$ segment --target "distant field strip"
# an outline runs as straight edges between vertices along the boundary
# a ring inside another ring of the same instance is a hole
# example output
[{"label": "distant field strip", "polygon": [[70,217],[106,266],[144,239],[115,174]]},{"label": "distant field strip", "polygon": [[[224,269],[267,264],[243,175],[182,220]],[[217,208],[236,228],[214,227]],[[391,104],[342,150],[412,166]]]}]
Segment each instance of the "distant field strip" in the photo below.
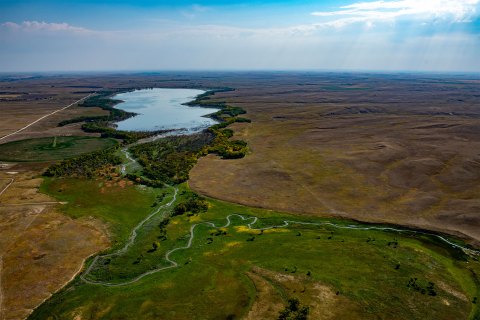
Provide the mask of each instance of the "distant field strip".
[{"label": "distant field strip", "polygon": [[32,202],[18,203],[14,203],[0,204],[0,207],[13,206],[19,206],[38,205],[47,205],[62,204],[66,204],[66,202],[52,201],[47,201],[43,202]]},{"label": "distant field strip", "polygon": [[0,145],[0,161],[13,162],[41,162],[62,160],[78,156],[87,153],[115,146],[117,143],[114,139],[106,138],[89,137],[81,136],[61,136],[57,137],[49,137],[28,139],[17,141],[7,142]]},{"label": "distant field strip", "polygon": [[123,286],[135,283],[147,276],[156,273],[169,269],[178,267],[178,263],[170,258],[171,254],[177,251],[187,249],[191,247],[195,236],[195,229],[200,225],[209,226],[215,228],[225,228],[231,226],[231,218],[235,217],[239,218],[243,221],[252,221],[246,224],[250,230],[260,231],[286,227],[294,225],[329,226],[340,229],[388,231],[388,232],[409,233],[418,234],[436,237],[447,244],[455,248],[460,249],[467,254],[476,256],[480,255],[480,250],[475,250],[456,244],[437,234],[420,231],[402,229],[398,229],[390,227],[367,227],[351,225],[341,225],[330,222],[306,222],[290,220],[284,220],[283,224],[259,228],[255,228],[252,226],[258,222],[258,217],[254,216],[245,216],[238,214],[233,214],[226,216],[226,225],[218,226],[212,221],[196,223],[190,227],[188,243],[184,246],[175,248],[166,252],[164,258],[170,265],[148,271],[128,281],[120,283],[114,283],[90,280],[86,278],[100,257],[109,257],[119,255],[125,252],[133,243],[137,235],[137,230],[140,228],[160,210],[171,206],[175,200],[177,190],[176,188],[174,197],[170,202],[165,205],[160,207],[145,219],[135,228],[126,245],[121,249],[114,253],[101,256],[97,256],[88,268],[80,277],[85,283],[113,287]]},{"label": "distant field strip", "polygon": [[91,96],[93,93],[90,94],[66,106],[62,108],[52,112],[48,114],[43,116],[27,125],[20,129],[12,133],[6,135],[0,138],[0,141],[18,133],[37,123],[42,120],[48,117],[64,110],[74,105]]}]

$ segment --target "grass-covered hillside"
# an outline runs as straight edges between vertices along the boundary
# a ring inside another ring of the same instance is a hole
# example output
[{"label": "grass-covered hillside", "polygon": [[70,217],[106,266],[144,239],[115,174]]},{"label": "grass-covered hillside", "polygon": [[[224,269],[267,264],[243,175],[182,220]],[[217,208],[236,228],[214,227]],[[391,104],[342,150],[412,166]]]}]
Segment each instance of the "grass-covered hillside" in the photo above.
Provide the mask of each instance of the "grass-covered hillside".
[{"label": "grass-covered hillside", "polygon": [[[270,211],[250,208],[195,196],[183,184],[177,189],[175,202],[169,205],[175,192],[172,188],[152,190],[116,182],[109,185],[102,182],[65,179],[46,183],[43,190],[61,200],[69,200],[64,212],[72,216],[87,214],[100,218],[112,225],[117,243],[109,252],[116,254],[93,261],[95,265],[84,276],[87,281],[78,278],[36,310],[29,319],[123,319],[135,314],[136,319],[192,319],[200,316],[204,319],[276,319],[282,315],[303,316],[288,308],[301,308],[309,319],[468,319],[476,319],[478,289],[477,274],[480,270],[477,260],[435,237],[406,232],[352,229],[363,226],[342,221],[306,218]],[[161,209],[139,228],[132,244],[122,251],[129,233],[141,220],[155,212],[156,207]],[[175,208],[192,201],[201,200],[200,210],[188,209],[174,215]]]}]

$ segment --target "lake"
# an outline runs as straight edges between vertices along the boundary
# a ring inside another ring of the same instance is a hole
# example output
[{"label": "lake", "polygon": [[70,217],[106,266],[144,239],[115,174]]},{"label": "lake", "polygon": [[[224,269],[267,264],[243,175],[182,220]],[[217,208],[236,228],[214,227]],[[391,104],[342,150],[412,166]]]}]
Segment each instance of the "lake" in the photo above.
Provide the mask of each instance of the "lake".
[{"label": "lake", "polygon": [[173,130],[178,130],[183,133],[191,133],[198,132],[218,122],[204,116],[218,111],[218,109],[211,108],[193,107],[183,105],[184,103],[192,101],[199,95],[206,92],[202,90],[188,89],[153,88],[155,89],[144,89],[115,95],[113,98],[124,101],[115,106],[116,108],[139,114],[133,117],[116,123],[118,130],[135,131]]}]

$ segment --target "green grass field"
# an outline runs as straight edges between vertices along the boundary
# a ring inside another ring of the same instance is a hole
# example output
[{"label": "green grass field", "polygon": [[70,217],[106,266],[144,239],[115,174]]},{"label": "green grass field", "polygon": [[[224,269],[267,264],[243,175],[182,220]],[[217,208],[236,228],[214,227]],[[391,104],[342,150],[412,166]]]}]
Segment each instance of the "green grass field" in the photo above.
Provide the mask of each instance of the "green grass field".
[{"label": "green grass field", "polygon": [[[170,258],[178,262],[178,267],[148,275],[132,284],[116,287],[88,284],[78,278],[42,305],[31,315],[30,319],[130,319],[134,314],[136,319],[241,319],[257,302],[268,306],[276,299],[285,303],[288,298],[295,297],[310,307],[311,319],[478,319],[476,297],[480,294],[477,274],[480,270],[477,260],[433,237],[389,231],[343,229],[330,225],[310,225],[294,224],[284,227],[262,231],[249,229],[246,221],[232,216],[232,225],[223,229],[201,224],[194,229],[194,239],[190,248],[173,252]],[[159,227],[163,214],[155,216],[138,230],[138,236],[133,245],[123,254],[99,261],[86,278],[97,281],[117,284],[133,279],[146,272],[169,265],[164,256],[169,250],[188,244],[191,225],[211,220],[216,226],[225,225],[227,216],[235,214],[260,218],[254,227],[281,225],[285,219],[320,223],[331,222],[340,226],[349,226],[351,222],[300,217],[272,211],[250,208],[209,199],[210,207],[206,213],[171,217],[165,229],[166,238],[161,237],[162,233]],[[136,224],[171,197],[171,190],[144,189],[137,186],[106,186],[106,182],[68,179],[46,180],[42,190],[68,203],[64,212],[74,217],[89,215],[100,218],[110,225],[117,243],[111,251],[118,250]],[[261,295],[261,285],[270,290],[270,295]],[[179,201],[187,187],[182,185],[179,192]],[[316,317],[327,311],[329,317]],[[156,242],[155,251],[151,245]]]},{"label": "green grass field", "polygon": [[98,218],[104,222],[109,226],[110,237],[113,241],[113,249],[125,242],[133,228],[144,218],[156,208],[157,198],[160,194],[164,192],[168,193],[168,190],[156,189],[130,184],[124,180],[120,181],[96,180],[67,178],[63,179],[45,178],[44,183],[40,186],[40,191],[53,196],[61,201],[68,202],[62,208],[66,214],[74,218],[87,217],[93,217]]},{"label": "green grass field", "polygon": [[116,140],[91,137],[64,136],[62,137],[52,137],[32,139],[23,140],[6,143],[0,145],[0,161],[25,162],[39,162],[60,160],[74,157],[83,154],[98,150],[105,149],[113,146],[118,143]]}]

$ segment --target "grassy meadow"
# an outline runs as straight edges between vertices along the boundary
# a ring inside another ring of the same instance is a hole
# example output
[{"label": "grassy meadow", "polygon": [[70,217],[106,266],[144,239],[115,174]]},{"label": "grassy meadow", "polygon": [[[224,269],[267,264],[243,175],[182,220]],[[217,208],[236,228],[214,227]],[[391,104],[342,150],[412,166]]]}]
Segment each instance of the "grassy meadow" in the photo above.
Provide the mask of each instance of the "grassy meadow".
[{"label": "grassy meadow", "polygon": [[[235,216],[231,217],[231,225],[225,228],[218,227],[225,225],[227,216],[234,214],[260,218],[253,228],[282,225],[284,220],[334,223],[343,226],[353,225],[348,221],[338,221],[295,216],[273,211],[251,208],[215,200],[209,199],[209,211],[198,214],[185,214],[169,218],[168,223],[161,223],[168,213],[161,211],[139,229],[137,238],[124,254],[99,260],[86,277],[91,280],[117,284],[133,279],[146,272],[170,265],[165,259],[165,253],[174,248],[187,245],[192,225],[207,221],[213,222],[217,227],[201,224],[194,228],[192,247],[171,253],[170,258],[178,263],[178,267],[157,272],[125,286],[111,287],[95,284],[87,284],[78,278],[34,311],[29,319],[129,319],[133,313],[137,319],[253,319],[278,318],[279,311],[283,310],[289,298],[297,298],[301,304],[309,307],[310,319],[478,319],[476,299],[479,293],[477,274],[480,270],[478,260],[441,242],[435,237],[395,232],[343,229],[328,225],[309,225],[295,224],[264,231],[248,229],[248,224],[253,220],[243,220]],[[70,202],[63,208],[68,215],[78,217],[86,215],[100,218],[108,223],[117,242],[111,252],[119,248],[136,224],[158,207],[171,199],[172,189],[147,189],[132,185],[122,186],[122,182],[107,186],[108,182],[70,179],[46,180],[42,190],[62,201]],[[186,184],[179,187],[179,202],[188,190]]]},{"label": "grassy meadow", "polygon": [[132,182],[121,179],[111,180],[97,179],[99,180],[64,178],[66,179],[45,178],[43,183],[40,188],[40,191],[48,194],[61,201],[67,202],[62,208],[63,212],[72,218],[91,217],[99,219],[108,225],[109,235],[113,242],[113,248],[116,248],[125,242],[133,228],[151,212],[154,210],[157,203],[158,196],[164,192],[168,192],[161,189],[155,189],[132,184]]}]

